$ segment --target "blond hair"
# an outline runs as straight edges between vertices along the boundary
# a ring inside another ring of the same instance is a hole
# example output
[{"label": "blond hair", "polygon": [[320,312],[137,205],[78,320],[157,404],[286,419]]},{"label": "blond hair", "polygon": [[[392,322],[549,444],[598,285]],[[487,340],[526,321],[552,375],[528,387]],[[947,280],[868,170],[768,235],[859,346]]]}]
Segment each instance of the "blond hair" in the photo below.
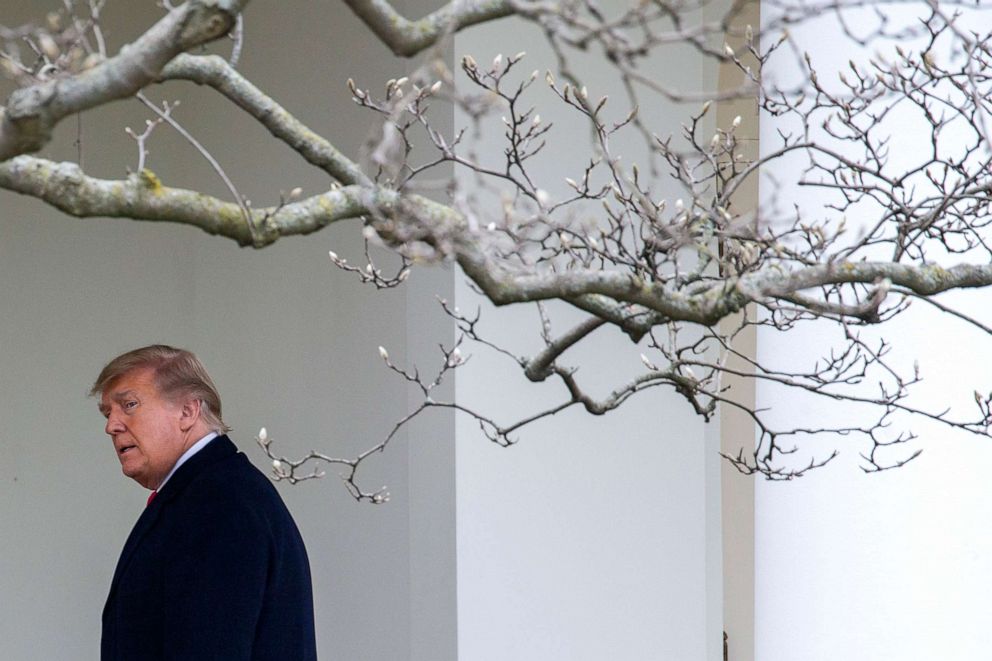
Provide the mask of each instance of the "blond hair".
[{"label": "blond hair", "polygon": [[214,432],[223,433],[231,429],[223,422],[220,396],[202,363],[192,352],[165,345],[151,345],[124,353],[111,360],[100,373],[89,392],[91,396],[101,394],[115,381],[126,374],[138,369],[150,368],[154,370],[154,381],[161,395],[169,399],[184,397],[199,400],[201,405],[201,418]]}]

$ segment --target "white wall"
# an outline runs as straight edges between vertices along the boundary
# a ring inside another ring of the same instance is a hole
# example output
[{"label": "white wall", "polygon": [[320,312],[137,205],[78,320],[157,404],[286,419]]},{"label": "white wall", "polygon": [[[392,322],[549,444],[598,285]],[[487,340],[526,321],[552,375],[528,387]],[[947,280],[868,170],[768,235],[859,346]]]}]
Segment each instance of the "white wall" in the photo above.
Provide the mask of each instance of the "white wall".
[{"label": "white wall", "polygon": [[[912,425],[920,437],[910,449],[923,448],[923,455],[904,468],[877,475],[864,475],[858,467],[858,453],[867,449],[863,441],[845,440],[804,443],[804,449],[822,455],[837,444],[843,453],[833,464],[792,483],[756,483],[756,658],[766,661],[823,661],[836,659],[922,661],[941,659],[968,661],[987,658],[992,639],[987,623],[988,594],[992,589],[992,538],[988,523],[992,500],[985,469],[992,457],[988,440],[955,432],[918,419]],[[971,415],[973,390],[989,391],[988,337],[942,317],[919,301],[902,319],[882,333],[894,343],[892,359],[906,369],[918,358],[923,380],[912,402],[935,411],[948,404]],[[772,406],[775,421],[782,423],[835,424],[857,420],[860,410],[835,404],[819,405],[758,386],[758,406]],[[825,68],[820,80],[835,80],[833,72],[859,53],[843,42],[834,23],[822,22],[794,35],[811,53],[814,63]],[[759,332],[759,357],[797,361],[811,358],[810,347],[836,339],[836,331],[817,325],[781,336]],[[945,304],[957,304],[988,324],[992,321],[989,292],[976,291],[940,297]],[[907,116],[893,146],[895,160],[913,156],[915,140],[926,136]],[[797,199],[807,212],[816,212],[824,198],[806,188]],[[772,149],[775,122],[763,119],[763,149]],[[990,28],[987,19],[966,23],[980,32]]]},{"label": "white wall", "polygon": [[[288,239],[259,253],[184,227],[102,219],[72,220],[34,201],[0,192],[0,422],[0,523],[0,637],[3,659],[95,659],[98,655],[101,610],[120,548],[144,504],[143,490],[120,474],[100,417],[86,391],[105,361],[122,351],[152,342],[172,343],[198,352],[220,387],[233,438],[254,462],[266,468],[252,438],[262,425],[289,455],[316,448],[347,457],[377,442],[406,410],[406,386],[383,368],[375,347],[386,345],[398,361],[424,348],[422,338],[451,336],[441,317],[420,314],[452,280],[441,270],[413,278],[409,289],[377,296],[331,266],[326,250],[358,258],[361,250],[354,227],[333,228],[313,237]],[[453,466],[431,454],[451,441],[450,425],[435,416],[432,436],[423,437],[415,475],[409,475],[406,437],[362,473],[368,485],[389,484],[395,498],[387,508],[356,505],[335,477],[295,487],[278,486],[305,536],[313,567],[319,650],[323,657],[392,661],[405,658],[440,658],[410,652],[414,648],[453,646],[454,573],[437,577],[439,560],[450,568],[454,545]],[[345,81],[350,75],[378,85],[404,68],[371,39],[351,13],[338,6],[305,4],[290,12],[280,5],[251,3],[242,70],[309,124],[354,153],[364,136],[368,118],[350,103]],[[315,193],[330,183],[232,107],[191,84],[149,90],[151,98],[183,99],[175,115],[217,155],[245,194],[263,206],[296,185]],[[148,114],[135,101],[83,116],[85,169],[98,176],[121,177],[137,155],[122,127],[140,127]],[[215,176],[192,149],[164,127],[152,138],[149,164],[169,186],[200,185],[226,197]],[[106,8],[107,34],[113,45],[132,38],[160,12],[151,3],[113,4]],[[45,157],[74,157],[75,121],[66,121]],[[4,8],[3,23],[11,25],[43,16],[48,4]]]}]

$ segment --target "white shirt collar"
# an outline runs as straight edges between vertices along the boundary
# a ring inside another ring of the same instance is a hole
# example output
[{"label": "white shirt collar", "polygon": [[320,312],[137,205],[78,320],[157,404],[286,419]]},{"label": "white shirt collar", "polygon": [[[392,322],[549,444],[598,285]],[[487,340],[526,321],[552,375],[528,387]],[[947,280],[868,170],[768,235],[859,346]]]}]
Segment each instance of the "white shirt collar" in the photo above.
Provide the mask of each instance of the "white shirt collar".
[{"label": "white shirt collar", "polygon": [[179,467],[194,455],[205,447],[210,441],[219,436],[219,432],[210,432],[185,451],[163,480],[158,486],[156,491],[160,491]]}]

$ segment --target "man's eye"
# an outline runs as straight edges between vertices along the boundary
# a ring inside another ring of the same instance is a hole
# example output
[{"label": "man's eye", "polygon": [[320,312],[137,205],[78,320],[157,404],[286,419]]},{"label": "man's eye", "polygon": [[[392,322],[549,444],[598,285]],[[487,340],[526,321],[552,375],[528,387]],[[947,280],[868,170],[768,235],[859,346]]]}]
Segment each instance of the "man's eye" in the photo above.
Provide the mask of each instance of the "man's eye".
[{"label": "man's eye", "polygon": [[123,403],[122,408],[125,410],[130,410],[137,406],[137,401],[133,400],[128,400]]}]

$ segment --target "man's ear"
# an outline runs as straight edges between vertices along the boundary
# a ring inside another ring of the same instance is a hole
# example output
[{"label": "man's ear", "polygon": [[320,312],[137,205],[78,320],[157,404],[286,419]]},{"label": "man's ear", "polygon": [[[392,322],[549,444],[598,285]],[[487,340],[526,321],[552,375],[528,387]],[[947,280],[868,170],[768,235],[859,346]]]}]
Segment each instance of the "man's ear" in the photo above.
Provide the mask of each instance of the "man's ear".
[{"label": "man's ear", "polygon": [[184,401],[181,408],[180,427],[183,432],[189,431],[200,420],[201,406],[201,400],[190,398]]}]

